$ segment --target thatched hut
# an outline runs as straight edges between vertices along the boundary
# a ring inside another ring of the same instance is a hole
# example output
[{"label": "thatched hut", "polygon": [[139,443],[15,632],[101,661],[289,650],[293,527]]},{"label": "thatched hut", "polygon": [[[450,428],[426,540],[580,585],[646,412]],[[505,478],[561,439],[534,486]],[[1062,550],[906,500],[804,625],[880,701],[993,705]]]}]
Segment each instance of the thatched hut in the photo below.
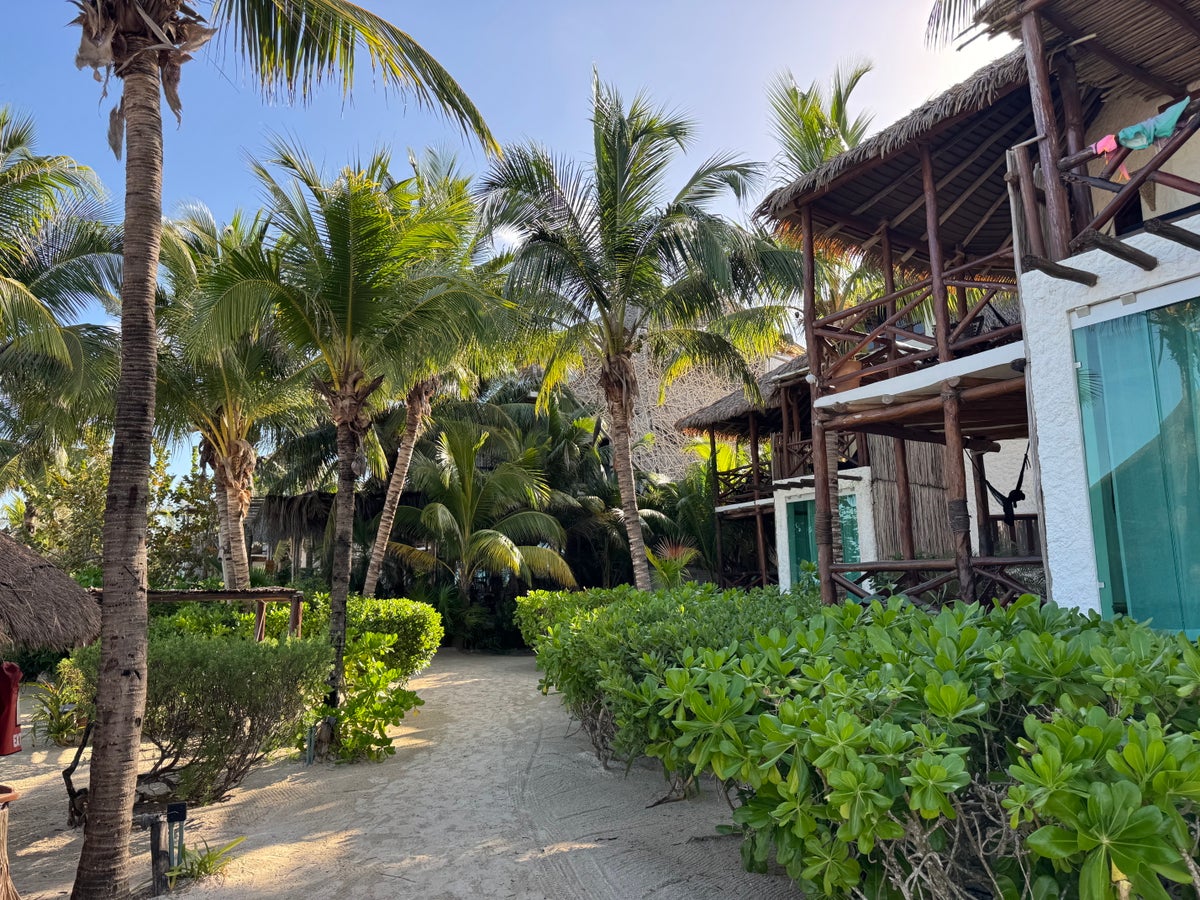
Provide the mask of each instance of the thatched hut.
[{"label": "thatched hut", "polygon": [[63,571],[24,545],[0,532],[0,649],[15,646],[64,650],[84,644],[96,638],[100,630],[100,609],[94,598]]}]

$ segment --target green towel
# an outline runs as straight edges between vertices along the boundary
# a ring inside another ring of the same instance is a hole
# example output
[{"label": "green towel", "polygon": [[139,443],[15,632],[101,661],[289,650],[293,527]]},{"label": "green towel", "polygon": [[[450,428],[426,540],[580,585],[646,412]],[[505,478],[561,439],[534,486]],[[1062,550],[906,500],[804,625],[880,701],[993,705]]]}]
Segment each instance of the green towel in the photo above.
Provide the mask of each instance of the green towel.
[{"label": "green towel", "polygon": [[1119,143],[1123,146],[1133,150],[1139,150],[1147,148],[1157,139],[1169,137],[1174,131],[1182,114],[1192,99],[1187,97],[1157,115],[1121,130],[1117,136]]}]

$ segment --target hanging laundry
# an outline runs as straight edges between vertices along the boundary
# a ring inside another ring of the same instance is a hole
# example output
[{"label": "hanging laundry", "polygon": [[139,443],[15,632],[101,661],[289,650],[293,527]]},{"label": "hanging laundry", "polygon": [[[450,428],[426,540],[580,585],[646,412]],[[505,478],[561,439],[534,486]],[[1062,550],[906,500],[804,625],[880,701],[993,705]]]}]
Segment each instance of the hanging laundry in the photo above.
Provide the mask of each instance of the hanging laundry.
[{"label": "hanging laundry", "polygon": [[1147,149],[1155,140],[1168,137],[1173,133],[1184,111],[1190,103],[1191,97],[1186,97],[1161,113],[1121,130],[1116,137],[1122,146],[1135,150]]},{"label": "hanging laundry", "polygon": [[[1099,140],[1089,148],[1093,152],[1099,156],[1103,157],[1107,165],[1109,155],[1117,150],[1119,146],[1117,136],[1113,134],[1109,134]],[[1128,181],[1130,176],[1126,166],[1122,163],[1119,168],[1119,181]]]}]

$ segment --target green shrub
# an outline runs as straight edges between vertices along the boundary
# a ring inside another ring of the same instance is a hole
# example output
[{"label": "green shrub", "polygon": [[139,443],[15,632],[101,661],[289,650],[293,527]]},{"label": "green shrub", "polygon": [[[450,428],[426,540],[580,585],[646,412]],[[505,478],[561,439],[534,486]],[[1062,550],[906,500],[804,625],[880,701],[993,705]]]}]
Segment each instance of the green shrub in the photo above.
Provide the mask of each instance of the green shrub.
[{"label": "green shrub", "polygon": [[335,754],[343,761],[366,759],[378,761],[396,753],[388,728],[398,725],[408,711],[424,704],[417,694],[400,686],[408,679],[403,672],[389,665],[397,639],[395,635],[364,632],[349,641],[345,654],[345,694],[341,705],[336,711],[326,706],[320,711],[323,716],[337,714],[338,732]]},{"label": "green shrub", "polygon": [[32,686],[32,697],[33,709],[31,716],[34,737],[40,734],[47,740],[61,747],[75,746],[86,727],[91,705],[90,687],[80,671],[69,659],[63,659],[57,664],[55,677],[41,679]]},{"label": "green shrub", "polygon": [[[669,623],[644,624],[642,610],[654,603],[618,604],[574,618],[568,627],[554,626],[538,646],[549,684],[561,685],[568,704],[593,689],[614,717],[615,745],[644,751],[680,778],[713,773],[740,801],[733,815],[748,869],[764,870],[773,855],[809,897],[926,898],[1182,898],[1200,889],[1197,845],[1200,840],[1200,650],[1191,642],[1121,618],[1113,622],[1047,605],[1028,595],[1005,609],[956,604],[931,615],[900,599],[824,608],[802,621],[751,628],[722,640],[703,641],[690,613],[680,634],[692,649],[669,654],[646,637]],[[622,644],[631,635],[641,658],[635,665]]]},{"label": "green shrub", "polygon": [[787,627],[818,607],[816,594],[787,594],[773,588],[749,591],[722,590],[713,585],[685,584],[674,589],[644,593],[630,587],[556,595],[539,592],[519,601],[519,617],[530,634],[545,630],[535,643],[539,668],[543,669],[542,690],[558,689],[572,714],[578,718],[603,760],[613,754],[630,760],[644,753],[653,731],[644,721],[638,724],[624,694],[602,690],[603,681],[616,679],[635,684],[654,668],[679,665],[699,647],[722,646],[743,636],[779,626]]},{"label": "green shrub", "polygon": [[[155,745],[157,757],[139,779],[165,784],[176,798],[200,804],[218,801],[242,781],[252,765],[266,753],[289,742],[306,713],[322,701],[333,655],[323,640],[253,642],[241,637],[204,637],[189,633],[166,633],[156,627],[149,644],[146,709],[143,722],[143,739]],[[94,645],[74,653],[68,665],[76,668],[87,687],[87,696],[94,696],[99,649]]]}]

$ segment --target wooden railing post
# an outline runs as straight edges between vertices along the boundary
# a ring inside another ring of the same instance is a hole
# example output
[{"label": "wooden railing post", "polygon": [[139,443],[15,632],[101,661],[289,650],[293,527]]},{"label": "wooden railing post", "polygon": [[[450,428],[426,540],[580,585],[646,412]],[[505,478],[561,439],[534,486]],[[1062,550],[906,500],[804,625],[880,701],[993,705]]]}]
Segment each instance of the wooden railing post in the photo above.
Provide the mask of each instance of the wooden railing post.
[{"label": "wooden railing post", "polygon": [[935,324],[938,358],[940,362],[949,361],[952,357],[949,342],[949,324],[948,295],[945,283],[944,260],[940,237],[940,225],[931,149],[927,143],[921,143],[920,151],[926,214],[927,236],[935,317]]},{"label": "wooden railing post", "polygon": [[1026,60],[1034,121],[1041,139],[1038,145],[1043,174],[1043,188],[1046,200],[1048,223],[1047,241],[1052,260],[1058,261],[1068,257],[1071,234],[1071,216],[1065,186],[1059,175],[1058,163],[1061,153],[1061,144],[1051,90],[1051,79],[1041,26],[1041,17],[1037,11],[1028,11],[1021,20],[1021,30]]},{"label": "wooden railing post", "polygon": [[945,449],[945,472],[948,518],[954,543],[955,562],[960,585],[961,599],[968,602],[974,600],[974,589],[971,565],[970,519],[966,501],[967,492],[959,392],[948,382],[943,387],[941,396],[943,407],[946,442]]}]

